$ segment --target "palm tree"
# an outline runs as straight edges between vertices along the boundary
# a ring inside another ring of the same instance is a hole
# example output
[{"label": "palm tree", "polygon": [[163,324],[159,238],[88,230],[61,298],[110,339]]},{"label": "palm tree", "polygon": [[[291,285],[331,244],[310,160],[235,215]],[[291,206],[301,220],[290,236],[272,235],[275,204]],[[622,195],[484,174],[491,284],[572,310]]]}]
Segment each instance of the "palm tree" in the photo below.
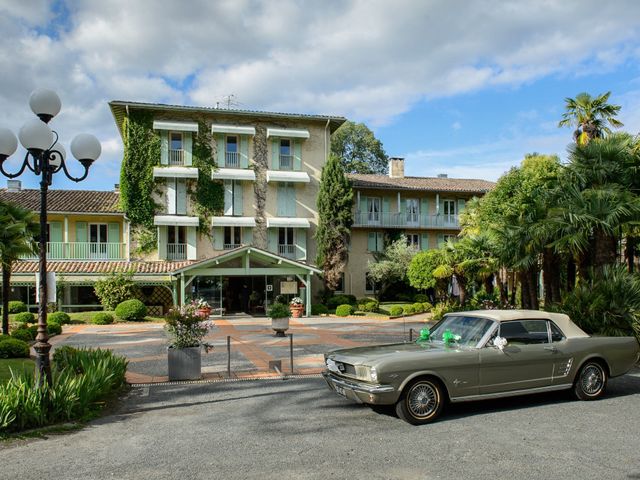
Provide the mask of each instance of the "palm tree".
[{"label": "palm tree", "polygon": [[611,131],[609,125],[616,128],[622,127],[624,124],[615,118],[622,106],[607,103],[611,92],[601,94],[594,98],[589,94],[584,92],[579,94],[574,98],[565,98],[565,112],[562,119],[557,126],[562,127],[575,126],[574,137],[574,141],[578,144],[585,145],[590,139],[597,138],[602,138],[605,133],[610,135]]},{"label": "palm tree", "polygon": [[3,333],[8,334],[9,330],[9,323],[8,310],[10,290],[10,279],[13,263],[22,256],[32,254],[37,251],[37,239],[40,233],[38,218],[37,214],[29,210],[7,202],[0,202],[0,224],[4,226],[0,231],[0,263],[2,267],[2,327]]}]

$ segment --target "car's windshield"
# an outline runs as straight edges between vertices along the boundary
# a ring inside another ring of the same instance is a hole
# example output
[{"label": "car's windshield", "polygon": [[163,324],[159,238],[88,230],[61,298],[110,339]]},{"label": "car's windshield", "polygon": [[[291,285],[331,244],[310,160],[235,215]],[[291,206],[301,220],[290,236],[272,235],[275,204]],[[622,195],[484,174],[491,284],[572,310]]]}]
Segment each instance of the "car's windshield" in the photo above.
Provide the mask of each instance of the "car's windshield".
[{"label": "car's windshield", "polygon": [[[456,338],[455,343],[459,345],[470,346],[476,346],[492,325],[493,321],[489,319],[469,316],[457,315],[446,317],[436,325],[429,335],[431,341],[436,341],[443,342],[443,336],[446,332],[450,332]],[[457,339],[458,335],[461,338]]]}]

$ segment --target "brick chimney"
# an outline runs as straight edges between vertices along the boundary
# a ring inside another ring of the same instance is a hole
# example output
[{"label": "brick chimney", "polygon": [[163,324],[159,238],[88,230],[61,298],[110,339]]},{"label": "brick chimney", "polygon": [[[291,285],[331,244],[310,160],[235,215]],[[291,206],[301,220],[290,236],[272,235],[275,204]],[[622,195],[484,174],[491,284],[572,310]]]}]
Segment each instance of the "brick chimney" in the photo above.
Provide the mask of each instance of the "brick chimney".
[{"label": "brick chimney", "polygon": [[404,158],[396,157],[389,157],[389,178],[404,178]]},{"label": "brick chimney", "polygon": [[21,181],[19,180],[8,180],[7,183],[7,191],[12,192],[17,192],[21,191]]}]

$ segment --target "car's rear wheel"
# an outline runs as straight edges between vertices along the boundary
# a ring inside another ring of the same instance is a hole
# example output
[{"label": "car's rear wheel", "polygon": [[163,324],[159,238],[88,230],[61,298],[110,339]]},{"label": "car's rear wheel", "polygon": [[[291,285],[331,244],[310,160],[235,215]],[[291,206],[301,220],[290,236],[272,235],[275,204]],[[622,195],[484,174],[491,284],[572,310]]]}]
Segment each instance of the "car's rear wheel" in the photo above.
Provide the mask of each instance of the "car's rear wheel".
[{"label": "car's rear wheel", "polygon": [[414,381],[405,388],[399,400],[396,404],[396,412],[399,418],[413,425],[420,425],[432,422],[439,416],[442,411],[445,400],[443,389],[437,380],[430,378],[422,378]]},{"label": "car's rear wheel", "polygon": [[602,396],[605,392],[607,381],[607,374],[606,370],[600,362],[594,361],[589,361],[582,366],[576,378],[574,385],[574,393],[577,398],[581,400],[594,400]]}]

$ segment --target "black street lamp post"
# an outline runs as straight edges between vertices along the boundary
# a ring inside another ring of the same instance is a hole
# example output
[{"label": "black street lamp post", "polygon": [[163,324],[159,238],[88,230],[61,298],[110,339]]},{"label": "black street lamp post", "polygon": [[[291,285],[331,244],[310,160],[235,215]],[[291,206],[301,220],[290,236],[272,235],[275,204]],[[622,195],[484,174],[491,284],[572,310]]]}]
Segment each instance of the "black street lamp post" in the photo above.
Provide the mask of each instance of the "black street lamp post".
[{"label": "black street lamp post", "polygon": [[21,144],[27,151],[21,166],[16,173],[7,173],[4,168],[4,161],[17,150],[17,139],[11,131],[5,128],[0,128],[0,172],[8,178],[16,178],[28,169],[40,178],[40,225],[39,248],[39,280],[38,327],[35,346],[37,380],[40,384],[44,381],[51,385],[51,372],[49,354],[51,348],[47,331],[47,240],[46,236],[47,218],[47,193],[54,174],[62,170],[68,179],[79,182],[86,178],[90,167],[101,153],[101,144],[92,134],[78,134],[71,143],[71,152],[84,167],[84,175],[74,178],[67,169],[65,148],[58,142],[58,134],[49,128],[48,123],[61,110],[61,102],[57,94],[51,90],[39,89],[31,94],[29,104],[37,117],[26,122],[20,130],[18,136]]}]

